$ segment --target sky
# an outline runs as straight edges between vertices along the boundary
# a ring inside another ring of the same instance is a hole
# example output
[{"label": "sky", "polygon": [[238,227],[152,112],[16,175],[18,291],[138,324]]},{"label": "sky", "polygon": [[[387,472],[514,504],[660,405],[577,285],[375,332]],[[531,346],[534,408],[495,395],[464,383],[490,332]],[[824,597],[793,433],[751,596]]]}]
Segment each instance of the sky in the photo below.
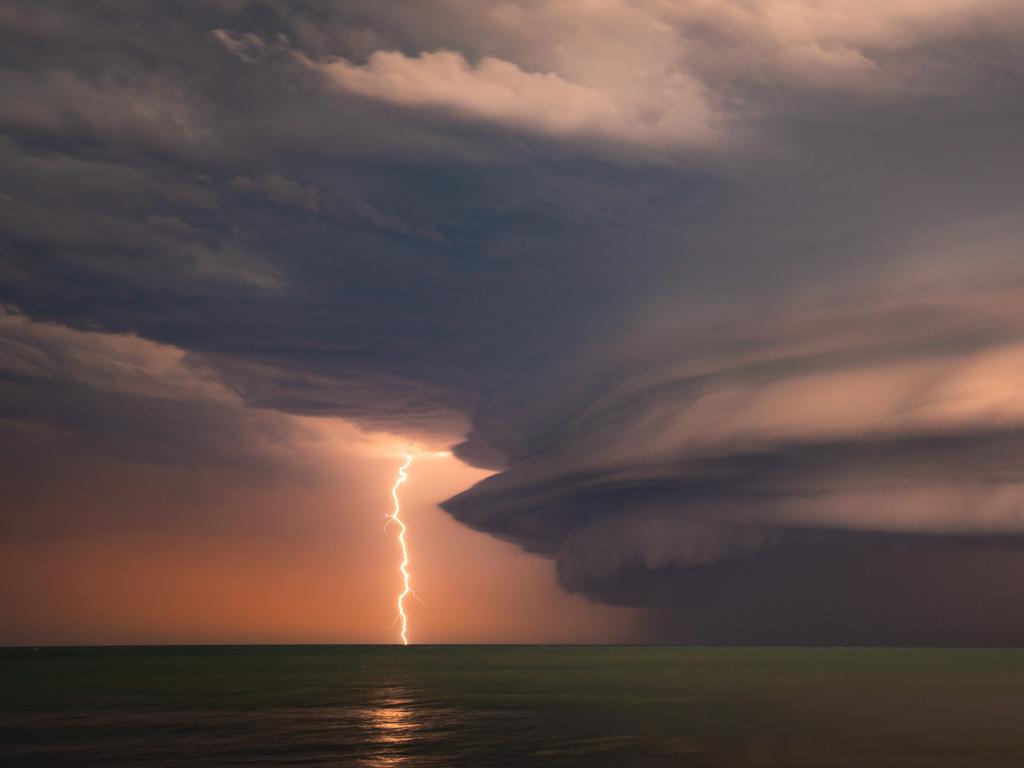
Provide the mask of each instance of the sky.
[{"label": "sky", "polygon": [[389,493],[405,452],[419,452],[402,495],[417,597],[408,604],[413,642],[589,642],[853,644],[1022,644],[1024,633],[1016,586],[1024,579],[1024,150],[1024,7],[1016,0],[360,0],[0,1],[0,644],[239,642],[394,642],[399,572]]}]

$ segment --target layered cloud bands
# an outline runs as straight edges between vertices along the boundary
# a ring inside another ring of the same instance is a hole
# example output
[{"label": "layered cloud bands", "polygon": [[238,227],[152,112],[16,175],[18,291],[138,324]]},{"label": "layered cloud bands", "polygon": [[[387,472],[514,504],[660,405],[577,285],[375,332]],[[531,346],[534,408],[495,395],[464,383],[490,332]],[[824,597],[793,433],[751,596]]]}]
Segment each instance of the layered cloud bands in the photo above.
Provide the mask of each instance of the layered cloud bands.
[{"label": "layered cloud bands", "polygon": [[[948,302],[854,316],[828,312],[781,326],[744,329],[743,339],[720,334],[675,351],[661,337],[628,336],[629,347],[610,339],[593,356],[571,361],[585,371],[619,371],[585,393],[561,389],[564,374],[530,382],[531,390],[545,392],[543,409],[569,416],[541,432],[497,397],[459,452],[468,458],[503,450],[513,465],[445,504],[458,519],[555,558],[562,584],[600,599],[648,604],[692,614],[692,624],[673,628],[694,639],[803,638],[908,641],[935,631],[943,610],[960,611],[973,597],[951,590],[944,551],[955,561],[981,549],[1013,554],[1024,539],[1024,473],[1018,460],[1024,448],[1024,321],[1009,295],[994,293],[983,311]],[[746,613],[779,589],[797,606],[795,623],[783,632],[773,614],[734,625],[722,621],[719,591],[736,589],[734,610]],[[871,596],[848,583],[895,546],[902,569],[915,574],[911,584]],[[998,636],[1008,616],[996,613],[969,630],[949,629],[946,640]],[[800,596],[802,579],[821,580],[816,595]],[[1005,561],[986,587],[1000,593]],[[822,560],[849,561],[840,571]],[[522,455],[522,445],[542,446]]]}]

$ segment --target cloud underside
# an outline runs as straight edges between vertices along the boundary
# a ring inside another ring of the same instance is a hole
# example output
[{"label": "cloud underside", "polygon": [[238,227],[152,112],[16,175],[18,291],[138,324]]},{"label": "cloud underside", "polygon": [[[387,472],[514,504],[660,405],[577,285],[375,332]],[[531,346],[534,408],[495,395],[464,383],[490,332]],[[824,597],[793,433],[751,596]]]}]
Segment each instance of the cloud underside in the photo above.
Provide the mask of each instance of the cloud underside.
[{"label": "cloud underside", "polygon": [[665,465],[618,466],[612,471],[563,476],[542,484],[518,483],[515,469],[449,500],[444,507],[465,523],[554,558],[561,585],[606,603],[645,606],[658,613],[660,637],[699,642],[925,642],[984,643],[1018,641],[1024,633],[1007,586],[1024,572],[1024,481],[1017,459],[1024,448],[1024,429],[892,440],[793,444]]},{"label": "cloud underside", "polygon": [[[584,387],[594,382],[550,373],[529,383],[538,397],[531,410],[566,416],[562,422],[541,425],[511,406],[512,391],[497,395],[475,421],[469,440],[456,450],[469,459],[505,457],[512,466],[444,503],[450,514],[472,526],[554,558],[562,586],[603,601],[649,606],[665,618],[659,626],[668,636],[698,641],[919,642],[929,637],[946,642],[992,642],[1000,636],[1024,637],[1024,625],[1007,618],[1004,579],[1024,568],[1024,473],[1018,462],[1024,448],[1024,362],[1016,310],[990,312],[978,316],[958,305],[900,310],[897,318],[881,307],[855,330],[841,314],[826,311],[791,339],[775,327],[746,332],[748,345],[729,338],[704,341],[687,358],[666,358],[658,348],[631,349],[626,357],[647,362],[618,379],[595,385],[583,400],[569,383]],[[616,356],[614,339],[607,339],[585,369],[599,372]],[[945,625],[942,617],[967,612],[976,618],[968,625]],[[862,333],[874,324],[892,329],[888,336]],[[953,569],[975,567],[958,585]],[[720,349],[734,348],[723,368]]]}]

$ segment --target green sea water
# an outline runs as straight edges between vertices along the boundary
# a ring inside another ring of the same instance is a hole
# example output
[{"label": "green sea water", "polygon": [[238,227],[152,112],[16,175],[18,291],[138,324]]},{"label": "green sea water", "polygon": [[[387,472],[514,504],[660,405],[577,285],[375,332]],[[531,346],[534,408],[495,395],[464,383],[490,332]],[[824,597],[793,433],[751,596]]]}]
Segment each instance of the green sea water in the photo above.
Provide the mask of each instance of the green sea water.
[{"label": "green sea water", "polygon": [[634,766],[937,767],[1024,766],[1024,650],[446,646],[442,647],[278,647],[0,649],[0,766]]}]

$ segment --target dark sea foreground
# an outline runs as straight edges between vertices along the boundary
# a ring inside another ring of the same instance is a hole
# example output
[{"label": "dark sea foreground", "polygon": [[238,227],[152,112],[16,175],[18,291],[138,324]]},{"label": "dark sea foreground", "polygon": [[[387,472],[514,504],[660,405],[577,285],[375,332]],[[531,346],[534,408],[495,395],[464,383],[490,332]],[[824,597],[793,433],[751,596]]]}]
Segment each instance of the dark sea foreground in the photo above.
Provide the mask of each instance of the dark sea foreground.
[{"label": "dark sea foreground", "polygon": [[1024,766],[1024,650],[820,649],[723,649],[612,647],[217,647],[0,650],[0,766],[505,766],[907,766]]}]

